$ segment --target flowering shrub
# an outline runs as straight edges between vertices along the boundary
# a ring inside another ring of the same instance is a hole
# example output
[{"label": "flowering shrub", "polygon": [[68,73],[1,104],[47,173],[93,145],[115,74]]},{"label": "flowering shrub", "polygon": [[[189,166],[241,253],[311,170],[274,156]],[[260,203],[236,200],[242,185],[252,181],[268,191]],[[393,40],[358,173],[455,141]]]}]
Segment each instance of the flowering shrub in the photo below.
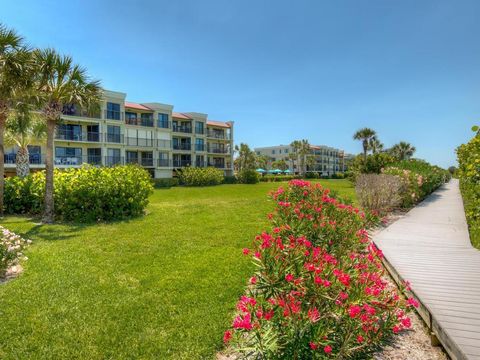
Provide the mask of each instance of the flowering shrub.
[{"label": "flowering shrub", "polygon": [[465,211],[469,226],[471,240],[474,246],[480,248],[480,135],[476,134],[467,144],[464,144],[457,148],[457,154],[459,166],[457,173],[460,181],[460,185],[464,201]]},{"label": "flowering shrub", "polygon": [[382,173],[386,174],[399,176],[406,183],[407,189],[403,195],[402,206],[406,208],[410,207],[419,202],[452,177],[448,171],[436,166],[431,165],[424,161],[416,159],[411,159],[399,162],[382,170]]},{"label": "flowering shrub", "polygon": [[185,167],[178,171],[178,177],[181,184],[187,186],[203,186],[218,185],[223,183],[224,179],[223,171],[213,167],[203,168]]},{"label": "flowering shrub", "polygon": [[271,195],[276,204],[276,210],[268,216],[272,224],[271,231],[261,233],[255,238],[252,249],[244,249],[242,253],[253,258],[257,270],[249,281],[249,286],[237,305],[237,312],[231,328],[224,333],[224,341],[232,344],[233,348],[254,358],[279,359],[311,359],[360,357],[371,352],[394,334],[412,325],[406,314],[412,306],[417,305],[414,299],[405,300],[399,296],[395,287],[386,280],[381,262],[382,254],[370,240],[365,229],[371,220],[362,212],[351,206],[344,205],[329,195],[329,191],[317,184],[313,185],[303,180],[292,180],[286,189],[280,188]]},{"label": "flowering shrub", "polygon": [[[120,219],[142,214],[148,202],[148,197],[153,190],[152,182],[149,173],[139,166],[129,165],[128,166],[106,167],[99,167],[87,166],[80,168],[73,168],[62,170],[55,169],[54,186],[55,213],[58,218],[69,221],[86,222]],[[5,209],[7,213],[29,213],[34,215],[42,213],[45,184],[45,173],[41,171],[30,175],[23,179],[15,178],[7,178],[5,189]]]},{"label": "flowering shrub", "polygon": [[370,211],[374,211],[381,215],[385,215],[389,212],[399,207],[402,203],[402,197],[406,190],[406,183],[398,176],[383,174],[361,174],[357,176],[355,187],[358,200],[362,208]]},{"label": "flowering shrub", "polygon": [[0,225],[0,278],[4,277],[8,268],[15,265],[23,258],[25,258],[22,252],[27,245],[31,243],[31,240],[26,240],[22,238],[18,235],[8,230]]}]

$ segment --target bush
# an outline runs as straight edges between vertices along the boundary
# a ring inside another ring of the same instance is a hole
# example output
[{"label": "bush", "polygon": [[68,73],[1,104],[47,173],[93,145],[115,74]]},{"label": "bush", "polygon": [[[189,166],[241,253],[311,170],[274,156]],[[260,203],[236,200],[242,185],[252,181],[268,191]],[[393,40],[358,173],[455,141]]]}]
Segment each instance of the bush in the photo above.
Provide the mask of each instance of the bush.
[{"label": "bush", "polygon": [[305,178],[308,179],[316,179],[320,178],[320,174],[318,172],[310,171],[305,173]]},{"label": "bush", "polygon": [[403,194],[406,192],[406,184],[401,177],[397,176],[382,174],[360,174],[357,178],[355,189],[358,201],[362,208],[372,211],[382,216],[402,205]]},{"label": "bush", "polygon": [[0,278],[3,278],[5,275],[7,270],[11,267],[18,264],[21,259],[25,259],[23,251],[26,246],[32,242],[30,240],[26,240],[22,238],[18,235],[12,232],[1,226],[0,227]]},{"label": "bush", "polygon": [[321,359],[329,357],[335,358],[364,358],[396,333],[412,325],[406,314],[411,305],[418,305],[414,299],[404,300],[386,278],[381,262],[382,254],[369,239],[365,226],[369,225],[364,214],[351,206],[344,205],[329,196],[329,192],[317,184],[313,185],[302,180],[293,180],[286,189],[280,188],[271,195],[277,206],[275,212],[269,215],[272,225],[271,231],[261,233],[255,238],[252,249],[244,249],[244,254],[252,256],[256,271],[250,279],[245,295],[238,302],[236,315],[231,329],[225,332],[224,341],[232,343],[234,349],[256,359]]},{"label": "bush", "polygon": [[346,176],[342,173],[335,173],[331,175],[331,179],[344,179],[345,177]]},{"label": "bush", "polygon": [[389,166],[383,170],[384,174],[394,175],[402,178],[407,185],[406,190],[403,194],[402,206],[406,208],[410,207],[419,202],[434,191],[440,186],[452,177],[448,171],[436,166],[434,166],[425,161],[416,159],[411,159],[399,162]]},{"label": "bush", "polygon": [[263,182],[281,182],[288,181],[301,178],[300,176],[296,175],[263,175],[265,176],[260,177],[260,181]]},{"label": "bush", "polygon": [[156,188],[167,188],[174,187],[179,185],[179,179],[177,178],[159,178],[157,179],[153,179],[155,189]]},{"label": "bush", "polygon": [[224,182],[224,178],[223,171],[212,167],[204,168],[186,167],[178,171],[178,177],[181,185],[190,186],[207,186],[218,185]]},{"label": "bush", "polygon": [[259,182],[260,180],[260,176],[255,170],[251,169],[245,169],[240,171],[237,175],[237,179],[239,183],[246,184],[255,184]]},{"label": "bush", "polygon": [[[107,221],[121,219],[142,214],[148,203],[148,197],[153,189],[149,173],[139,166],[127,165],[129,166],[105,167],[96,167],[88,166],[63,170],[55,169],[54,178],[54,190],[55,212],[56,217],[62,220],[80,222]],[[43,203],[45,187],[45,173],[41,171],[30,175],[23,179],[13,178],[6,179],[6,184],[5,208],[7,213],[27,213],[35,215],[40,214],[43,210]],[[19,198],[19,194],[27,197],[28,201]]]},{"label": "bush", "polygon": [[459,165],[457,173],[460,181],[460,186],[463,197],[466,217],[468,222],[472,244],[478,248],[480,248],[480,136],[477,135],[466,144],[463,144],[457,148],[457,156]]},{"label": "bush", "polygon": [[360,174],[368,174],[370,173],[379,174],[383,168],[387,167],[395,162],[395,158],[387,153],[377,153],[375,154],[368,155],[366,161],[362,155],[357,155],[352,161],[349,168],[352,180],[355,181],[357,176]]},{"label": "bush", "polygon": [[227,184],[233,184],[237,183],[237,178],[234,176],[225,176],[224,179],[224,183]]}]

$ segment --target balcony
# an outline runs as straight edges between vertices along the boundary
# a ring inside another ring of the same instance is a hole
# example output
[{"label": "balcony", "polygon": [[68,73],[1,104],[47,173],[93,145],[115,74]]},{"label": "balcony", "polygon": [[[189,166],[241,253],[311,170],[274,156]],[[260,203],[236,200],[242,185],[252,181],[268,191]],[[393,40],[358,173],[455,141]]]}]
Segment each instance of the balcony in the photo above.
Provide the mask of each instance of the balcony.
[{"label": "balcony", "polygon": [[[38,154],[29,154],[29,164],[32,165],[41,165],[45,164],[45,162],[44,155]],[[7,164],[14,165],[16,164],[16,154],[4,154],[4,162],[7,166]]]},{"label": "balcony", "polygon": [[157,127],[163,129],[169,129],[170,127],[170,122],[167,120],[161,120],[157,121]]},{"label": "balcony", "polygon": [[230,136],[228,133],[212,131],[210,130],[208,131],[207,132],[207,137],[210,138],[225,140],[230,140]]},{"label": "balcony", "polygon": [[175,125],[174,123],[172,130],[174,131],[172,132],[187,133],[192,133],[192,127],[187,126],[183,126]]},{"label": "balcony", "polygon": [[102,135],[98,132],[81,132],[81,133],[70,131],[59,131],[57,130],[55,135],[55,139],[58,140],[67,141],[90,142],[99,142],[100,140],[100,135]]},{"label": "balcony", "polygon": [[177,168],[182,167],[192,166],[190,165],[192,164],[191,160],[178,160],[174,159],[173,162],[173,167]]},{"label": "balcony", "polygon": [[101,113],[100,111],[96,112],[90,112],[86,110],[81,109],[76,106],[72,105],[65,105],[62,111],[62,115],[64,116],[79,117],[86,118],[95,119],[99,120],[101,117]]},{"label": "balcony", "polygon": [[157,162],[157,166],[160,167],[171,167],[171,163],[170,159],[158,159]]},{"label": "balcony", "polygon": [[220,154],[230,154],[229,150],[221,147],[216,147],[208,146],[208,151],[209,153]]},{"label": "balcony", "polygon": [[107,156],[104,158],[104,162],[105,166],[109,166],[122,165],[124,164],[124,158],[120,156]]},{"label": "balcony", "polygon": [[126,145],[129,146],[149,147],[153,147],[154,145],[154,140],[152,139],[143,138],[131,137],[127,137],[126,140]]},{"label": "balcony", "polygon": [[171,149],[171,141],[169,140],[164,140],[158,139],[157,142],[157,147],[163,149]]},{"label": "balcony", "polygon": [[190,151],[191,149],[191,144],[189,143],[179,143],[175,144],[174,142],[173,146],[173,150],[174,150]]},{"label": "balcony", "polygon": [[154,122],[153,118],[147,118],[149,119],[143,118],[126,118],[125,120],[125,124],[130,125],[141,126],[148,127],[152,127],[154,126]]},{"label": "balcony", "polygon": [[226,168],[224,163],[216,162],[208,162],[208,167],[213,167],[217,168],[222,169]]},{"label": "balcony", "polygon": [[207,162],[203,161],[197,161],[196,163],[195,161],[195,166],[201,168],[203,168],[207,166]]},{"label": "balcony", "polygon": [[124,135],[122,134],[116,134],[109,133],[105,134],[105,142],[110,143],[114,143],[123,144],[124,140]]},{"label": "balcony", "polygon": [[79,166],[83,164],[100,165],[102,165],[101,158],[101,156],[97,155],[86,155],[82,156],[55,156],[54,159],[54,164],[57,166]]},{"label": "balcony", "polygon": [[124,112],[120,111],[110,110],[104,110],[104,119],[109,120],[114,120],[123,121],[124,119]]},{"label": "balcony", "polygon": [[198,151],[205,151],[205,147],[206,148],[204,144],[195,144],[195,150]]}]

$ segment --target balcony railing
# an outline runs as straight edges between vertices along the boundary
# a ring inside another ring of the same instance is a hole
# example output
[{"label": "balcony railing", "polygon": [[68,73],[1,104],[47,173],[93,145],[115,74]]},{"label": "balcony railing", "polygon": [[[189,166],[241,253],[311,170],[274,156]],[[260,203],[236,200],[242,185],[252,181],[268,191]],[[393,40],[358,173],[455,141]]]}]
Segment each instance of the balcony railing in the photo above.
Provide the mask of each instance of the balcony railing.
[{"label": "balcony railing", "polygon": [[154,122],[153,118],[146,119],[144,118],[128,118],[128,116],[125,120],[125,124],[130,125],[143,126],[148,127],[152,127],[154,126]]},{"label": "balcony railing", "polygon": [[101,112],[90,112],[86,110],[79,109],[75,107],[64,107],[62,114],[65,116],[82,117],[96,119],[100,119],[101,117]]},{"label": "balcony railing", "polygon": [[157,127],[160,128],[165,129],[169,129],[170,127],[170,122],[168,121],[163,121],[159,120],[158,122],[157,120]]},{"label": "balcony railing", "polygon": [[205,151],[205,147],[206,148],[204,144],[195,144],[195,150],[198,151]]},{"label": "balcony railing", "polygon": [[[45,155],[37,154],[29,154],[29,164],[34,165],[40,165],[45,163],[44,156]],[[4,163],[7,164],[16,164],[16,154],[4,154]]]},{"label": "balcony railing", "polygon": [[211,167],[220,168],[218,169],[223,169],[225,168],[225,164],[224,163],[212,162],[208,162],[208,166]]},{"label": "balcony railing", "polygon": [[183,126],[173,125],[173,129],[172,127],[173,132],[188,133],[192,133],[192,127]]},{"label": "balcony railing", "polygon": [[61,131],[57,130],[55,135],[55,139],[59,140],[68,141],[92,142],[99,142],[100,140],[100,135],[102,135],[98,132],[84,132],[78,133],[70,131]]},{"label": "balcony railing", "polygon": [[190,151],[191,149],[191,144],[187,143],[176,143],[178,144],[173,144],[173,150],[177,150]]},{"label": "balcony railing", "polygon": [[196,167],[200,167],[202,168],[207,166],[207,162],[203,161],[196,161],[195,164]]},{"label": "balcony railing", "polygon": [[207,137],[212,138],[219,139],[230,140],[230,135],[226,133],[212,131],[208,130],[210,131],[207,131]]},{"label": "balcony railing", "polygon": [[195,134],[199,135],[203,135],[205,134],[205,130],[203,129],[196,128],[195,130]]},{"label": "balcony railing", "polygon": [[106,156],[104,159],[104,165],[107,166],[123,165],[124,163],[124,158],[120,156]]},{"label": "balcony railing", "polygon": [[83,164],[100,165],[102,165],[101,158],[101,156],[97,155],[85,155],[81,156],[55,156],[54,159],[54,164],[57,166],[79,166]]},{"label": "balcony railing", "polygon": [[228,149],[223,148],[219,147],[214,147],[208,146],[208,151],[209,153],[222,154],[228,154],[230,153]]},{"label": "balcony railing", "polygon": [[127,156],[125,163],[128,164],[136,164],[147,167],[153,167],[154,160],[152,159],[154,158],[149,158],[133,157],[129,157]]},{"label": "balcony railing", "polygon": [[122,134],[118,134],[106,133],[105,136],[105,142],[112,143],[118,143],[123,144],[124,140],[124,135]]},{"label": "balcony railing", "polygon": [[126,145],[129,146],[151,147],[155,146],[154,145],[154,140],[152,139],[143,138],[131,137],[127,137],[126,140]]},{"label": "balcony railing", "polygon": [[120,111],[108,110],[104,110],[104,119],[111,120],[116,120],[123,121],[124,119],[124,112]]},{"label": "balcony railing", "polygon": [[158,139],[157,142],[157,147],[159,148],[166,149],[170,149],[171,147],[171,141],[169,140],[164,140]]},{"label": "balcony railing", "polygon": [[169,159],[158,159],[157,162],[157,166],[160,167],[169,167],[173,166],[171,164],[171,160]]},{"label": "balcony railing", "polygon": [[191,160],[175,160],[174,158],[173,163],[173,167],[184,167],[191,166],[192,162]]}]

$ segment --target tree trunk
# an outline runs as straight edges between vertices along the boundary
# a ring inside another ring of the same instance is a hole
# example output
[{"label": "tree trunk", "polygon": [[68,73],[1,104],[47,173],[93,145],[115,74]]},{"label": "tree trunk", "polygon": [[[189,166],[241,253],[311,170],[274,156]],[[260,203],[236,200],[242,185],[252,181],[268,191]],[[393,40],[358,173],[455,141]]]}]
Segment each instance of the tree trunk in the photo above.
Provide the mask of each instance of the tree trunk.
[{"label": "tree trunk", "polygon": [[0,111],[0,216],[3,216],[4,212],[4,186],[5,182],[4,178],[5,174],[4,161],[4,137],[6,121],[7,116],[5,111]]},{"label": "tree trunk", "polygon": [[29,154],[28,147],[20,147],[17,152],[16,159],[16,173],[18,177],[23,178],[29,175],[30,171],[29,162]]},{"label": "tree trunk", "polygon": [[364,157],[365,162],[367,158],[368,145],[368,141],[367,140],[363,140],[363,145]]},{"label": "tree trunk", "polygon": [[46,154],[45,163],[46,177],[45,198],[43,222],[46,223],[53,223],[54,219],[54,199],[53,194],[54,194],[53,171],[53,160],[54,140],[54,136],[56,121],[51,118],[47,118],[47,135]]}]

